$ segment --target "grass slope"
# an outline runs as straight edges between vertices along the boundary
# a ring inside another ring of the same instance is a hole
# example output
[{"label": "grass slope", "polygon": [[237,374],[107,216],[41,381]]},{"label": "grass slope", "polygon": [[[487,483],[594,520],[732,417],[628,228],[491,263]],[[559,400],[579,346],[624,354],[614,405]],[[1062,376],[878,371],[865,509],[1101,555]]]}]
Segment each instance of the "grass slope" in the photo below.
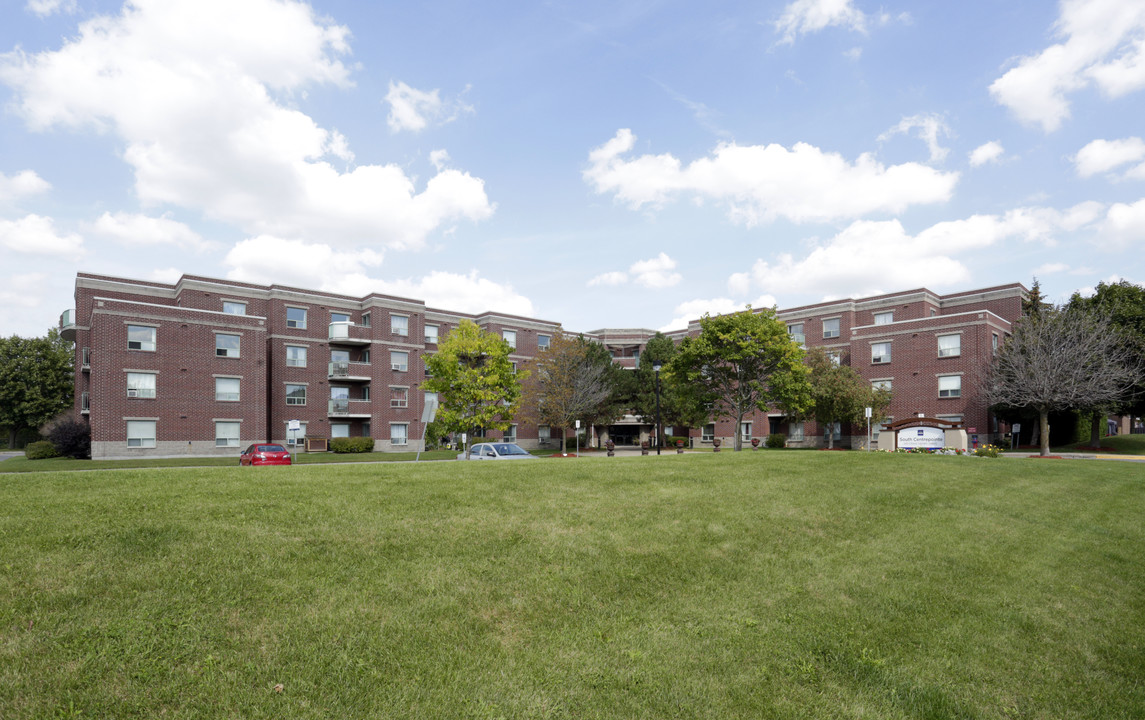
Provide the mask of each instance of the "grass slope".
[{"label": "grass slope", "polygon": [[489,718],[1139,718],[1145,716],[1145,487],[1139,465],[1069,461],[1055,463],[858,453],[725,453],[607,460],[165,470],[0,475],[0,717]]}]

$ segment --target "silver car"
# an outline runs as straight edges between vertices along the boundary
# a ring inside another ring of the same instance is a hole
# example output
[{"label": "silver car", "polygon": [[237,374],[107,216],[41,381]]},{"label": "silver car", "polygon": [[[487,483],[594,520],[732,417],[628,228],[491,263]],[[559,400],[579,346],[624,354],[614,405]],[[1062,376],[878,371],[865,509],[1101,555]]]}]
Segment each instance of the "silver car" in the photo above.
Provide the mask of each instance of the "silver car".
[{"label": "silver car", "polygon": [[476,444],[471,447],[468,454],[468,460],[499,460],[536,459],[530,454],[518,445],[513,443],[494,442]]}]

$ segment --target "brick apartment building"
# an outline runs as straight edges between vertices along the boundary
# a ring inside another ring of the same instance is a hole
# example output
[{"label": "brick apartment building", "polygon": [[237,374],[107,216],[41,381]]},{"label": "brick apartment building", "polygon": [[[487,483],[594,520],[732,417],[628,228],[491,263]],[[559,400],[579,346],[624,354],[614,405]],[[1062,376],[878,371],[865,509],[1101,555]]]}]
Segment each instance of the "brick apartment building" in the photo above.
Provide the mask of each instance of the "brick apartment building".
[{"label": "brick apartment building", "polygon": [[[372,294],[360,298],[275,285],[267,286],[192,276],[167,284],[79,273],[76,280],[75,307],[60,318],[64,337],[76,343],[75,412],[90,420],[93,458],[187,455],[235,455],[251,441],[289,442],[288,421],[300,421],[299,437],[374,437],[378,451],[421,448],[425,394],[419,389],[426,372],[422,357],[436,349],[438,340],[465,318],[503,337],[514,349],[510,359],[521,364],[536,356],[562,328],[558,323],[491,312],[476,315],[428,308],[422,301]],[[871,381],[892,387],[891,418],[922,414],[961,421],[984,436],[998,430],[975,387],[978,373],[1019,315],[1026,289],[1017,284],[943,296],[920,290],[855,300],[844,300],[779,311],[790,331],[810,346],[825,346]],[[757,414],[739,430],[748,438],[783,431],[797,447],[819,445],[823,430],[812,423],[793,423],[779,413]],[[645,329],[602,329],[584,335],[606,345],[619,365],[634,368],[653,331]],[[599,438],[635,442],[649,438],[651,425],[629,415],[602,432]],[[699,429],[676,429],[700,445],[718,437],[730,441],[737,429],[722,420]],[[550,429],[522,421],[505,434],[529,447],[548,441]],[[699,331],[698,320],[686,330],[668,335],[676,340]]]}]

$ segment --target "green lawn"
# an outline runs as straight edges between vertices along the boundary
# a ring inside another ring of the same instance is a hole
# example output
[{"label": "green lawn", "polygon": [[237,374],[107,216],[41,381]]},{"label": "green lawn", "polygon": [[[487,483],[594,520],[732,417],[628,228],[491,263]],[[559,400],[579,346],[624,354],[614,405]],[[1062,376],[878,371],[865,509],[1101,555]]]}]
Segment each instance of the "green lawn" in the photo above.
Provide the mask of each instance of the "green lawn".
[{"label": "green lawn", "polygon": [[106,472],[6,474],[0,479],[0,718],[853,718],[1145,718],[1145,475],[1140,464],[842,453],[729,453],[660,457],[490,463],[362,464],[265,468],[153,469]]},{"label": "green lawn", "polygon": [[[1109,436],[1101,438],[1101,447],[1111,449],[1114,454],[1145,455],[1145,434],[1137,434],[1135,435],[1125,435]],[[1065,450],[1071,452],[1092,452],[1088,440],[1068,446]]]},{"label": "green lawn", "polygon": [[[233,456],[225,457],[144,458],[116,460],[77,460],[69,458],[52,458],[40,460],[31,460],[19,457],[0,462],[0,473],[130,469],[153,468],[179,468],[230,467],[237,466],[239,453],[235,452]],[[334,463],[390,462],[414,461],[417,456],[417,452],[323,453],[310,453],[300,452],[294,455],[294,462],[300,465]],[[451,460],[457,457],[457,451],[441,450],[433,450],[421,453],[420,460]]]}]

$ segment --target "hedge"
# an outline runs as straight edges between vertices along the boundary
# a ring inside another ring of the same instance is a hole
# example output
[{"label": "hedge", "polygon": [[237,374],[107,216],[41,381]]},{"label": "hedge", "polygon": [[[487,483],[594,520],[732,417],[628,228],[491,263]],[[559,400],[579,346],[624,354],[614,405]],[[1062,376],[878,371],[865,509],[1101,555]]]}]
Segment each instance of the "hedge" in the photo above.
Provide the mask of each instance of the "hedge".
[{"label": "hedge", "polygon": [[375,440],[371,437],[355,437],[353,438],[341,437],[331,439],[330,444],[330,450],[335,453],[365,453],[374,451]]}]

